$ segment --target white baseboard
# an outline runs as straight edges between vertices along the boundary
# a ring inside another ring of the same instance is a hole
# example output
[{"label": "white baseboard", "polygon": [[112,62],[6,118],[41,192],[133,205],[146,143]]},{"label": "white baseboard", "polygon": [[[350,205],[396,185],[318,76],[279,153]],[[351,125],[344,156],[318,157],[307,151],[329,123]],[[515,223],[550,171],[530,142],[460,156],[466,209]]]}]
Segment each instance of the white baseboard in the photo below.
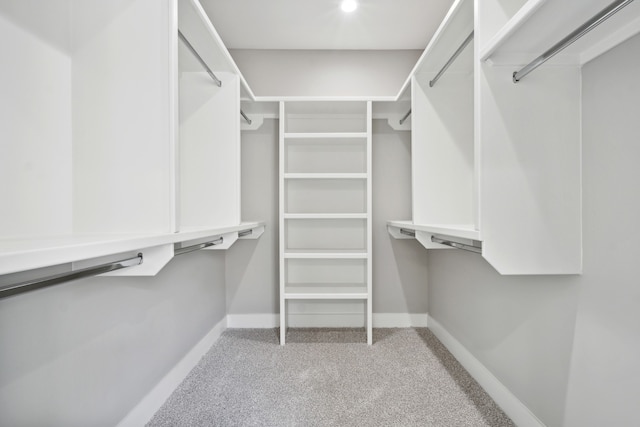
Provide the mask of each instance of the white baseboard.
[{"label": "white baseboard", "polygon": [[154,415],[190,372],[198,363],[224,331],[227,327],[227,323],[226,318],[224,318],[214,326],[175,366],[116,426],[118,427],[135,427],[144,426]]},{"label": "white baseboard", "polygon": [[428,323],[428,315],[425,313],[373,313],[373,327],[380,328],[392,328],[415,327],[427,327]]},{"label": "white baseboard", "polygon": [[498,405],[515,424],[520,427],[544,427],[543,423],[514,395],[476,358],[439,323],[430,316],[428,318],[428,326],[431,331],[460,363],[492,398]]},{"label": "white baseboard", "polygon": [[227,314],[227,327],[230,328],[248,329],[261,328],[274,328],[279,326],[279,315],[270,313],[263,313],[259,314]]},{"label": "white baseboard", "polygon": [[[293,313],[289,315],[289,326],[296,327],[363,327],[363,313]],[[401,313],[373,313],[373,327],[380,328],[409,327],[426,327],[428,319],[427,314]],[[266,314],[227,314],[227,326],[230,328],[274,328],[279,326],[279,314],[264,313]]]}]

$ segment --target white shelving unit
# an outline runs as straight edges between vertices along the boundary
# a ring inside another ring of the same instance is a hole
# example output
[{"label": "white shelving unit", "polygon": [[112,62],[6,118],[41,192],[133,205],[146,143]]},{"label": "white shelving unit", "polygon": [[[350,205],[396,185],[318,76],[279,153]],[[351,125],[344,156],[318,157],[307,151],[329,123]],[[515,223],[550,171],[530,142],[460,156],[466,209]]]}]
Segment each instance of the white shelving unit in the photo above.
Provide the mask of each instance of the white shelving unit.
[{"label": "white shelving unit", "polygon": [[[142,0],[133,7],[110,2],[74,3],[73,14],[49,21],[53,33],[70,35],[59,47],[41,41],[38,20],[25,20],[0,76],[12,89],[3,100],[8,107],[1,120],[4,143],[0,149],[0,178],[13,184],[2,187],[3,207],[0,230],[0,275],[67,263],[85,265],[126,252],[143,252],[144,264],[109,274],[120,275],[154,275],[174,256],[174,245],[223,237],[224,243],[210,249],[228,248],[242,231],[251,230],[251,239],[260,235],[265,224],[240,222],[240,85],[247,85],[197,0],[176,0],[165,2]],[[178,35],[178,30],[223,84],[218,88]]]},{"label": "white shelving unit", "polygon": [[[408,238],[407,234],[401,235],[399,230],[409,230],[427,249],[447,249],[451,247],[430,241],[432,236],[450,237],[467,244],[482,240],[479,219],[478,197],[479,189],[478,173],[480,168],[474,136],[474,40],[465,45],[465,41],[474,30],[474,6],[472,0],[459,0],[454,3],[442,24],[425,50],[411,77],[412,185],[412,221],[388,221],[389,232],[396,238]],[[463,49],[442,75],[437,75],[458,49]]]},{"label": "white shelving unit", "polygon": [[582,185],[581,180],[582,106],[581,65],[608,50],[640,30],[640,4],[633,2],[589,32],[517,83],[513,83],[513,73],[519,70],[612,3],[608,0],[569,1],[537,0],[522,1],[498,20],[493,12],[503,6],[500,0],[488,0],[479,7],[477,24],[481,28],[477,51],[476,99],[476,138],[482,162],[480,205],[484,257],[502,274],[579,274],[582,269]]},{"label": "white shelving unit", "polygon": [[288,301],[337,300],[363,300],[368,345],[372,343],[371,252],[371,129],[372,111],[371,102],[323,101],[280,102],[280,303],[281,345],[286,343]]},{"label": "white shelving unit", "polygon": [[[580,274],[582,269],[581,130],[581,66],[640,31],[640,3],[632,2],[515,84],[512,75],[613,3],[609,0],[489,0],[485,1],[457,0],[423,54],[411,76],[412,106],[413,216],[412,221],[388,221],[389,232],[396,238],[416,238],[428,249],[444,248],[430,238],[436,237],[473,245],[500,274]],[[475,38],[432,88],[429,82],[472,30]]]}]

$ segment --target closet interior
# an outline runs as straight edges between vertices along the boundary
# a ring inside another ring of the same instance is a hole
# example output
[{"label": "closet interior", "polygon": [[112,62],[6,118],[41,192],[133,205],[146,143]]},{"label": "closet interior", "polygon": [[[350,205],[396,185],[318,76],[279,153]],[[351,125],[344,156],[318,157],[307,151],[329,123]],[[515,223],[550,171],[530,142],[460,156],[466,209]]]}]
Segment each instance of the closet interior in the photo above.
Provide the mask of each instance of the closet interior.
[{"label": "closet interior", "polygon": [[[198,0],[137,0],[128,5],[107,1],[54,0],[51,4],[66,11],[47,31],[64,36],[51,39],[36,21],[4,25],[14,44],[0,70],[0,80],[17,82],[4,88],[0,166],[2,208],[0,230],[0,298],[91,276],[156,276],[176,256],[200,250],[229,250],[238,239],[259,239],[268,227],[277,237],[278,293],[276,314],[280,344],[285,346],[291,308],[323,301],[358,302],[368,346],[374,344],[373,202],[376,196],[373,171],[374,119],[386,119],[392,132],[411,132],[411,218],[384,218],[386,232],[394,239],[414,239],[427,250],[466,250],[485,260],[498,274],[526,276],[579,275],[583,273],[583,66],[640,32],[640,2],[618,0],[455,0],[396,96],[261,96],[254,93]],[[277,119],[278,169],[277,222],[242,219],[242,139],[261,129],[267,119]]]}]

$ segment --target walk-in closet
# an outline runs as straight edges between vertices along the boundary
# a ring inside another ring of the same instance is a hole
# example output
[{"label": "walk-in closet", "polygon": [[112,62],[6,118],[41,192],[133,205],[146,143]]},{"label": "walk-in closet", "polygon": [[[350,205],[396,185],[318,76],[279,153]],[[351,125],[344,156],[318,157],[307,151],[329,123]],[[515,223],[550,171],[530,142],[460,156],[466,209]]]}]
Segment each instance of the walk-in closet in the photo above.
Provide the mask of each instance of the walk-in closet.
[{"label": "walk-in closet", "polygon": [[640,1],[621,0],[0,0],[0,178],[0,426],[477,426],[586,427],[639,425],[640,289],[638,282],[640,183]]}]

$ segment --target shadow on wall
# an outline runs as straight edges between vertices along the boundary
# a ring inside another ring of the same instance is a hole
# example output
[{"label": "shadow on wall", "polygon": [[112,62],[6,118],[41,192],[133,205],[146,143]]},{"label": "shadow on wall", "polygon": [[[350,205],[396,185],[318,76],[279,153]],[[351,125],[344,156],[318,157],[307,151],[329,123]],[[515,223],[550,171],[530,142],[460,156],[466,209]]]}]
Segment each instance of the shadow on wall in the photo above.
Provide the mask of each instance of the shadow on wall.
[{"label": "shadow on wall", "polygon": [[560,425],[563,420],[579,292],[580,276],[500,276],[481,256],[456,249],[429,250],[428,262],[429,278],[429,315],[437,321],[484,365],[516,396],[544,422],[550,425]]},{"label": "shadow on wall", "polygon": [[241,132],[241,215],[243,220],[266,221],[265,233],[258,240],[240,240],[228,251],[226,261],[227,301],[227,313],[231,315],[238,314],[271,314],[279,312],[278,298],[279,292],[279,258],[278,254],[279,234],[279,206],[278,197],[279,191],[278,144],[279,120],[266,119],[258,130],[245,131]]},{"label": "shadow on wall", "polygon": [[416,241],[392,239],[387,230],[386,221],[411,219],[411,132],[393,130],[389,126],[387,120],[373,120],[373,295],[374,313],[394,313],[425,314],[427,310],[427,253]]},{"label": "shadow on wall", "polygon": [[96,277],[66,283],[0,300],[0,425],[114,425],[218,322],[224,317],[224,254],[215,251],[201,251],[175,258],[154,277]]}]

